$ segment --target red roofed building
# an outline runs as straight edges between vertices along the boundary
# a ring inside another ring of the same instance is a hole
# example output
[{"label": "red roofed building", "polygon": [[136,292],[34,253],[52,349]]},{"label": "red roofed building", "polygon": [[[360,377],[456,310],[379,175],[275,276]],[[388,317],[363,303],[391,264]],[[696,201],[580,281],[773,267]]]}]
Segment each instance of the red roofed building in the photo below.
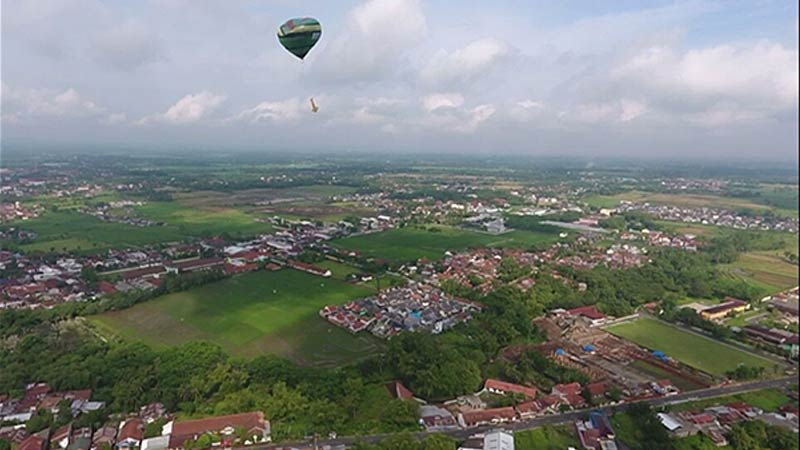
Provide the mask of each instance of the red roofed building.
[{"label": "red roofed building", "polygon": [[140,444],[144,434],[144,422],[139,418],[130,418],[121,423],[120,430],[117,436],[117,448],[121,449],[126,448],[138,447]]},{"label": "red roofed building", "polygon": [[45,447],[45,443],[46,441],[42,438],[35,435],[31,435],[21,442],[17,448],[17,450],[43,450]]},{"label": "red roofed building", "polygon": [[165,273],[167,268],[162,265],[155,265],[157,266],[144,267],[125,271],[119,273],[120,277],[124,280],[129,280],[147,278],[157,277]]},{"label": "red roofed building", "polygon": [[469,427],[473,426],[489,424],[501,423],[510,421],[516,419],[516,412],[513,407],[503,407],[501,408],[497,408],[467,412],[461,414],[464,424]]},{"label": "red roofed building", "polygon": [[265,419],[263,411],[253,412],[174,422],[167,424],[164,428],[165,434],[169,434],[169,448],[181,448],[186,441],[194,440],[206,433],[218,433],[231,440],[228,444],[232,444],[232,437],[237,429],[241,428],[245,430],[250,439],[258,441],[269,440],[270,426],[269,421]]},{"label": "red roofed building", "polygon": [[217,268],[223,265],[225,259],[221,258],[202,258],[193,260],[177,262],[178,263],[173,262],[171,266],[181,272],[188,272],[200,270],[207,270]]},{"label": "red roofed building", "polygon": [[529,398],[535,398],[537,394],[537,388],[525,386],[494,379],[486,379],[484,386],[484,390],[494,394],[505,395],[510,392],[524,395]]},{"label": "red roofed building", "polygon": [[406,387],[398,381],[393,381],[385,384],[386,389],[387,389],[392,397],[398,399],[414,399],[413,393]]},{"label": "red roofed building", "polygon": [[116,290],[113,284],[107,281],[103,280],[97,282],[97,290],[102,293],[105,294],[112,294],[116,292]]},{"label": "red roofed building", "polygon": [[602,382],[597,382],[595,383],[591,383],[586,386],[587,390],[590,392],[592,396],[600,396],[605,394],[607,390],[607,386]]},{"label": "red roofed building", "polygon": [[566,384],[558,384],[552,387],[552,394],[561,396],[572,395],[580,395],[581,391],[581,385],[576,382]]},{"label": "red roofed building", "polygon": [[330,270],[317,266],[311,264],[307,264],[300,261],[294,260],[289,260],[288,265],[292,268],[316,275],[326,277],[330,277],[332,273]]},{"label": "red roofed building", "polygon": [[575,316],[580,316],[585,317],[593,321],[599,321],[604,319],[605,315],[600,312],[595,306],[584,306],[582,307],[575,308],[565,311],[569,314]]}]

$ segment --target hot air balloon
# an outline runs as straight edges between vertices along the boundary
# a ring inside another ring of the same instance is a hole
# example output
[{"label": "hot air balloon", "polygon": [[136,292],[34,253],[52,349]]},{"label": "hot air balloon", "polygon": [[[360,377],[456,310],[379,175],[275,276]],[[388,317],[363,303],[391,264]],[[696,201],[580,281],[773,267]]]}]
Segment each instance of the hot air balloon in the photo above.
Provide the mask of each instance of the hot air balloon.
[{"label": "hot air balloon", "polygon": [[303,60],[308,53],[321,37],[321,24],[314,18],[303,17],[290,19],[280,26],[277,33],[278,40],[285,49],[300,59]]}]

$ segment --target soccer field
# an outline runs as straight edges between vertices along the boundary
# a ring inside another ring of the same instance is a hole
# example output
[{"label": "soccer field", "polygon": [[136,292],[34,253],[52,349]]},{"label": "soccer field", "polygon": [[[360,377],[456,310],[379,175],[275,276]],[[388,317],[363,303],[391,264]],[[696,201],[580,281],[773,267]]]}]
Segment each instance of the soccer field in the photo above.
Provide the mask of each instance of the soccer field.
[{"label": "soccer field", "polygon": [[752,354],[703,336],[686,331],[658,320],[647,318],[642,318],[637,320],[607,327],[606,331],[634,342],[649,349],[662,351],[668,355],[688,365],[716,376],[724,375],[727,371],[735,369],[740,363],[751,367],[756,366],[765,367],[769,373],[775,363],[771,360]]},{"label": "soccer field", "polygon": [[162,348],[194,340],[204,340],[217,343],[232,354],[249,357],[267,353],[274,353],[288,358],[300,364],[318,366],[334,366],[356,361],[379,350],[382,344],[368,333],[354,336],[340,328],[332,325],[318,316],[319,309],[326,304],[338,304],[373,293],[370,288],[351,285],[335,279],[320,277],[289,269],[274,272],[260,271],[245,274],[182,292],[170,294],[140,304],[128,309],[91,317],[90,321],[106,336],[141,341],[155,348]]},{"label": "soccer field", "polygon": [[367,257],[381,258],[394,261],[413,261],[423,257],[434,260],[442,258],[447,250],[456,251],[472,247],[517,247],[524,248],[539,242],[554,241],[556,237],[554,234],[516,230],[496,235],[443,226],[430,226],[425,228],[411,227],[393,229],[382,232],[350,237],[332,241],[331,245],[348,250],[354,250]]}]

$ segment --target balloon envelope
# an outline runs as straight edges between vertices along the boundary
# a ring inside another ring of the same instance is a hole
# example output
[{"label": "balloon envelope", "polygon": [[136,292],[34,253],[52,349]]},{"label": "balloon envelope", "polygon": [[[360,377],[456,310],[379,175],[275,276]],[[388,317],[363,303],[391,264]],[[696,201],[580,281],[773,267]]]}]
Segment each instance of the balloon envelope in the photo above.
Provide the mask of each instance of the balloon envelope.
[{"label": "balloon envelope", "polygon": [[285,49],[302,60],[321,37],[321,25],[316,19],[305,17],[290,19],[280,26],[277,33],[278,40]]}]

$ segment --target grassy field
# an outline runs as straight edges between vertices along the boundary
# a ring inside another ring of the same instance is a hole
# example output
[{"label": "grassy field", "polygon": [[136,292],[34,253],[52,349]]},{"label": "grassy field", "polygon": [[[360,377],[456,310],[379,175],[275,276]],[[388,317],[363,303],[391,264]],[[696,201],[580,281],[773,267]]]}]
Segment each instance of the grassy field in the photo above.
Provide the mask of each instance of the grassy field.
[{"label": "grassy field", "polygon": [[516,450],[563,450],[570,447],[580,448],[580,442],[572,427],[568,426],[546,426],[529,430],[518,432],[514,434],[515,446]]},{"label": "grassy field", "polygon": [[748,209],[760,211],[769,210],[769,206],[744,198],[699,194],[676,194],[647,192],[634,190],[613,195],[598,195],[588,196],[583,199],[586,203],[597,207],[610,208],[618,205],[621,200],[665,204],[686,207],[706,207],[730,209]]},{"label": "grassy field", "polygon": [[699,434],[674,440],[674,450],[730,450],[733,448],[728,445],[722,446],[718,446],[711,441],[708,437],[703,434]]},{"label": "grassy field", "polygon": [[692,409],[700,409],[712,406],[738,402],[744,402],[765,411],[775,411],[783,405],[792,401],[785,393],[778,389],[772,388],[761,390],[741,393],[735,395],[713,398],[670,406],[672,411],[682,411]]},{"label": "grassy field", "polygon": [[767,292],[772,293],[796,286],[800,275],[800,268],[787,262],[778,251],[754,251],[740,254],[734,262],[721,267],[728,276],[741,279]]},{"label": "grassy field", "polygon": [[13,224],[37,233],[37,238],[34,242],[20,246],[24,251],[70,251],[77,250],[90,251],[122,246],[137,246],[162,242],[178,241],[190,238],[226,233],[236,236],[244,236],[272,231],[271,225],[256,221],[254,217],[235,209],[228,208],[224,209],[192,208],[173,202],[152,202],[137,208],[141,216],[152,220],[166,222],[165,226],[139,227],[117,222],[104,222],[90,215],[74,211],[47,212],[37,218]]},{"label": "grassy field", "polygon": [[711,339],[678,328],[658,320],[647,318],[643,318],[634,321],[618,324],[608,327],[607,331],[650,349],[663,351],[668,355],[688,365],[716,376],[722,375],[726,372],[735,369],[740,363],[749,366],[761,366],[770,371],[775,363],[770,360],[743,351]]},{"label": "grassy field", "polygon": [[[364,256],[396,261],[412,261],[422,257],[433,259],[443,258],[445,252],[449,250],[454,251],[461,250],[471,247],[526,247],[539,242],[543,242],[556,239],[554,234],[523,231],[513,231],[498,235],[475,232],[457,228],[438,226],[424,228],[410,227],[394,229],[382,232],[345,238],[331,242],[331,245],[347,250],[357,251]],[[432,228],[439,231],[430,231]]]},{"label": "grassy field", "polygon": [[332,278],[327,279],[292,270],[287,269],[274,272],[261,271],[245,274],[182,292],[166,295],[124,310],[91,317],[90,321],[106,336],[141,341],[158,349],[194,340],[204,340],[217,343],[232,354],[249,357],[266,353],[280,354],[302,365],[334,366],[356,361],[380,349],[382,344],[370,335],[365,334],[354,336],[340,328],[332,325],[318,316],[318,309],[327,304],[338,304],[373,293],[369,287],[354,286]]}]

